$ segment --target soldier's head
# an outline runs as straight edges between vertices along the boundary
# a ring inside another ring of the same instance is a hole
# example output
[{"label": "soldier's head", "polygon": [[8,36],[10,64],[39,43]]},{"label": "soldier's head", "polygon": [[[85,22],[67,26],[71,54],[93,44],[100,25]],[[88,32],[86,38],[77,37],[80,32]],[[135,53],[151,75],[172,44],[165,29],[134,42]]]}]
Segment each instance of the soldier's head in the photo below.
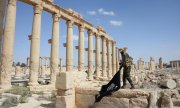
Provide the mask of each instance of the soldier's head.
[{"label": "soldier's head", "polygon": [[128,49],[127,47],[124,47],[123,50],[125,53],[129,50]]}]

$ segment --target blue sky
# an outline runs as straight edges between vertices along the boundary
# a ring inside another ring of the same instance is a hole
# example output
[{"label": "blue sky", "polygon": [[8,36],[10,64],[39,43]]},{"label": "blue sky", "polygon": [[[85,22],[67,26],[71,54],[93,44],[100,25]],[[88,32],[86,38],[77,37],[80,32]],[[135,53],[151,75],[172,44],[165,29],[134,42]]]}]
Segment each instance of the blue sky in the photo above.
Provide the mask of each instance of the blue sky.
[{"label": "blue sky", "polygon": [[[149,61],[150,56],[154,57],[157,63],[159,57],[163,57],[163,61],[168,62],[172,60],[180,59],[180,0],[54,0],[56,4],[64,8],[70,8],[76,11],[84,17],[88,21],[95,26],[99,25],[104,28],[108,35],[112,36],[117,42],[117,47],[128,47],[130,55],[134,58],[134,63],[140,57],[144,59],[145,61]],[[28,55],[29,57],[30,49],[30,42],[28,39],[28,35],[31,34],[32,27],[33,13],[33,7],[23,3],[18,2],[17,7],[17,13],[16,32],[15,36],[14,59],[16,61],[25,62]],[[52,30],[52,15],[44,11],[43,10],[42,18],[41,41],[41,56],[50,56],[50,45],[47,40],[51,38]],[[65,63],[65,48],[62,46],[65,41],[66,43],[66,25],[64,20],[60,20],[60,47],[59,56],[63,59],[63,63]],[[77,37],[78,35],[78,30],[77,26],[74,26],[74,46],[78,45]],[[77,64],[77,50],[74,49],[74,64]],[[85,36],[86,38],[85,43],[85,47],[87,47],[87,33],[85,30]],[[87,51],[85,54],[85,60],[87,60]],[[95,38],[94,41],[95,44]]]}]

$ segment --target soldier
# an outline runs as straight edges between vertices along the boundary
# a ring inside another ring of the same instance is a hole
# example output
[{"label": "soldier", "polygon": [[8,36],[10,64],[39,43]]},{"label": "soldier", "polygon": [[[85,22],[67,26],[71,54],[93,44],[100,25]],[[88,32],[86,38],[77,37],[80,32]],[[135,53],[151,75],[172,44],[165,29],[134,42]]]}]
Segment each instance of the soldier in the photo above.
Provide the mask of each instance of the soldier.
[{"label": "soldier", "polygon": [[130,77],[130,74],[132,62],[133,58],[129,56],[129,54],[127,52],[128,48],[127,50],[127,47],[126,47],[122,49],[119,49],[120,52],[122,57],[122,63],[121,61],[120,66],[121,64],[120,69],[123,67],[124,68],[123,71],[123,84],[122,88],[125,88],[126,84],[126,79],[127,79],[131,86],[130,90],[131,89],[134,89],[134,86],[132,81]]}]

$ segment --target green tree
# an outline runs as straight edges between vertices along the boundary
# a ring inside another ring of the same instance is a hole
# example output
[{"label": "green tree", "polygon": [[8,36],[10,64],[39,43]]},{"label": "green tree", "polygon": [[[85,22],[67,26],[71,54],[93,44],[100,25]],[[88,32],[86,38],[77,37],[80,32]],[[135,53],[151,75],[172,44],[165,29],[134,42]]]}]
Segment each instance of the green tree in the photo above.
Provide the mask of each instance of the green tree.
[{"label": "green tree", "polygon": [[16,66],[20,66],[21,65],[20,62],[17,62]]},{"label": "green tree", "polygon": [[26,64],[25,63],[21,63],[21,67],[26,67]]}]

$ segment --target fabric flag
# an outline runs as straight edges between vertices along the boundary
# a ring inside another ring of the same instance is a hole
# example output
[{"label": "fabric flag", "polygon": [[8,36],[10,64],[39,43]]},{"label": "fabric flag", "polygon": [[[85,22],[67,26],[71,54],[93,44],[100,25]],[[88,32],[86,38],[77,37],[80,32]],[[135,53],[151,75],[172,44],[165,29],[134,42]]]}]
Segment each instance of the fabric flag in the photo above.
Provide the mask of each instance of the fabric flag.
[{"label": "fabric flag", "polygon": [[95,102],[97,102],[101,101],[101,99],[105,96],[111,95],[112,93],[113,92],[114,92],[120,89],[121,86],[120,81],[120,71],[122,67],[122,65],[119,70],[113,77],[107,85],[102,85],[101,89],[99,93],[100,94],[95,95]]}]

